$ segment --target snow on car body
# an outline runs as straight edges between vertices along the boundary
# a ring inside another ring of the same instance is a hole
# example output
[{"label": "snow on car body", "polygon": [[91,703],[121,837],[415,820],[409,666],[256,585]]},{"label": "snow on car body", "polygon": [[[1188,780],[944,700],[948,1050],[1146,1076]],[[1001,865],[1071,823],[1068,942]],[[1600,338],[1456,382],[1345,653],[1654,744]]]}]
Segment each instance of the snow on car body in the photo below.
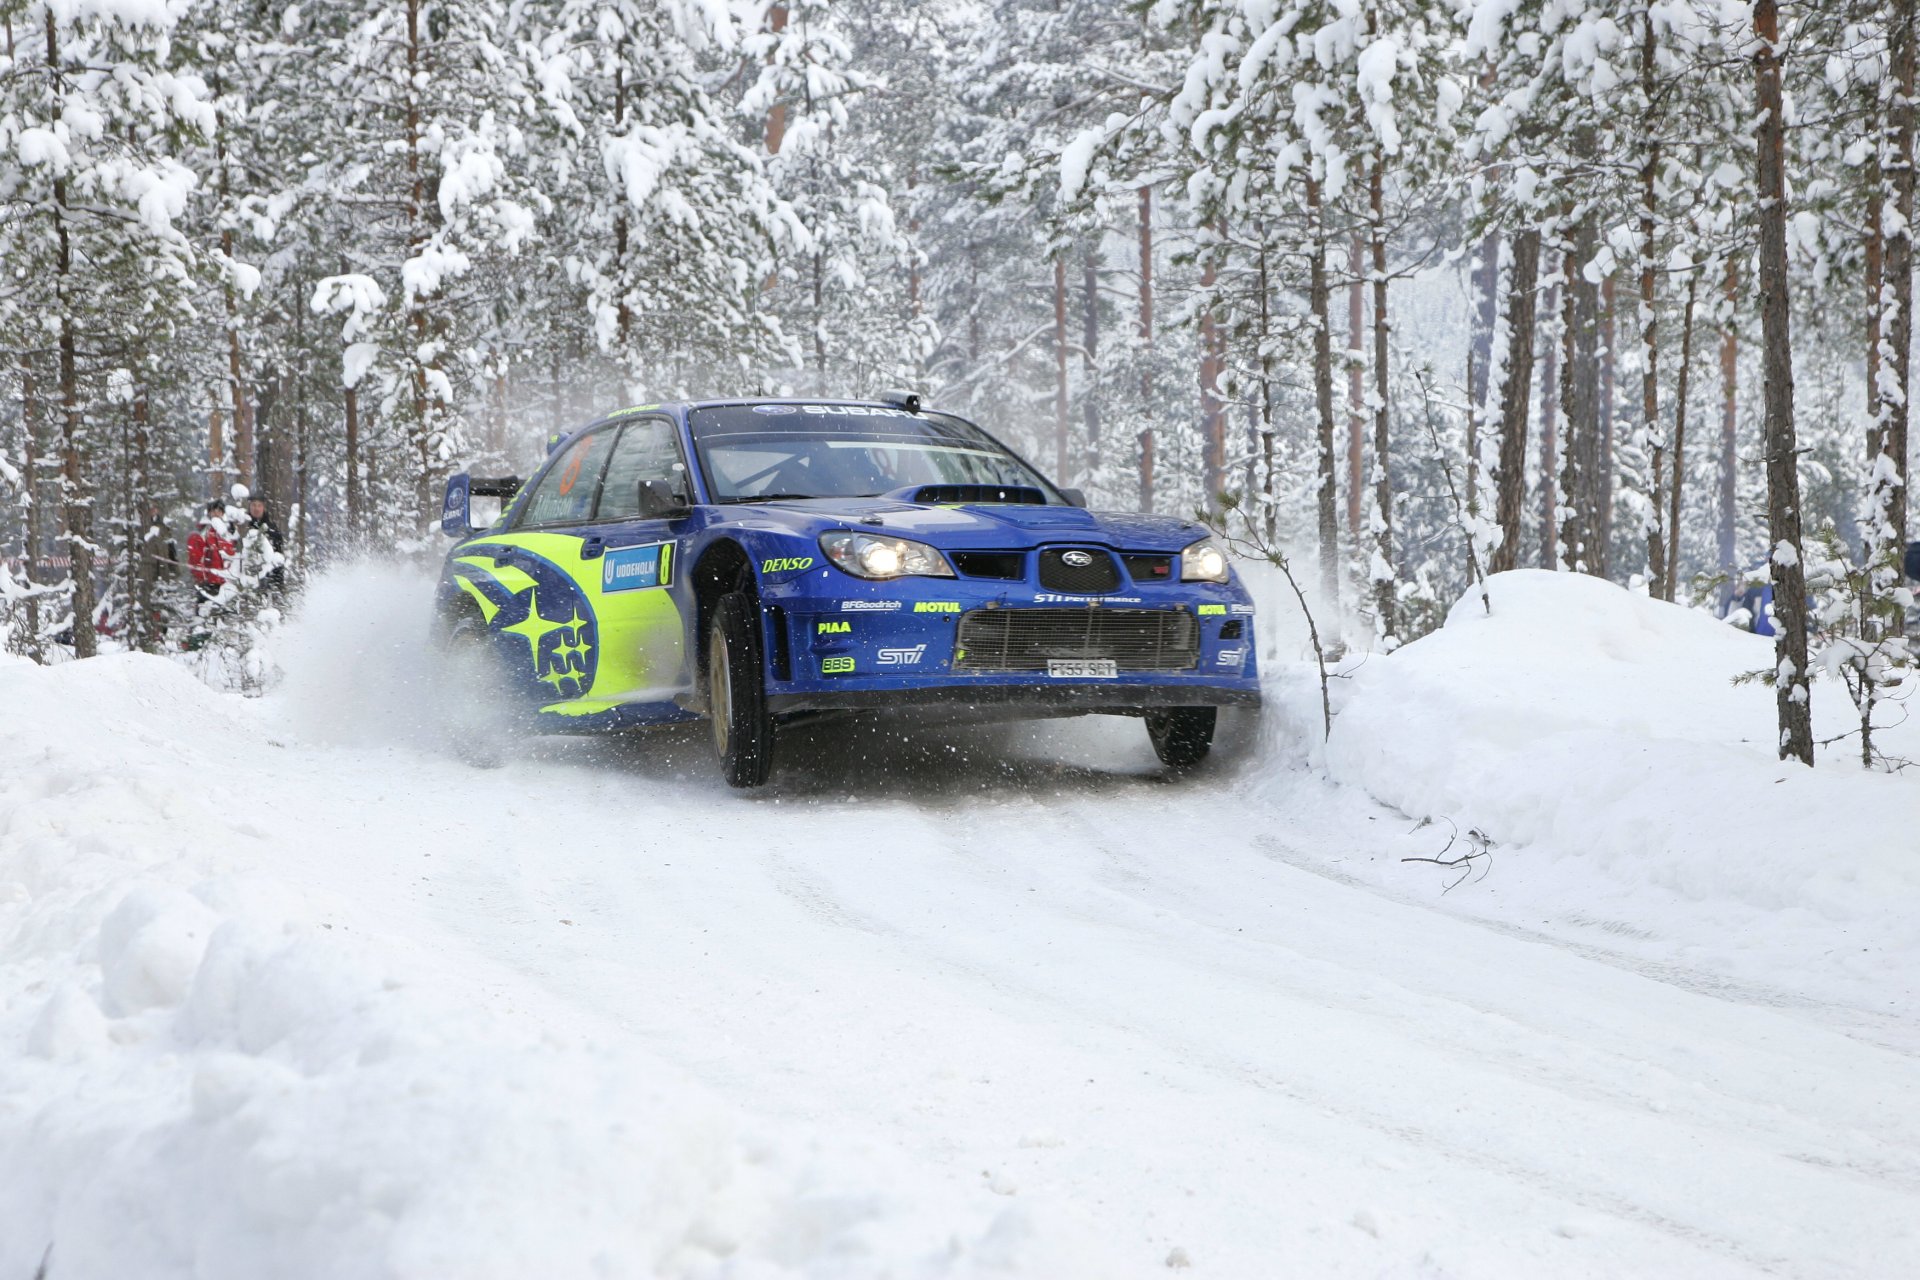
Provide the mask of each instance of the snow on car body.
[{"label": "snow on car body", "polygon": [[[440,640],[467,661],[452,681],[470,696],[477,681],[488,684],[486,704],[528,710],[536,727],[573,731],[710,717],[728,781],[753,786],[767,778],[775,727],[824,713],[933,706],[961,715],[1019,718],[1095,712],[1143,716],[1163,761],[1189,764],[1206,754],[1218,706],[1259,702],[1251,599],[1201,525],[1162,516],[1090,512],[979,428],[901,395],[882,402],[743,400],[636,406],[561,438],[530,482],[450,479],[442,526],[457,538],[439,582]],[[494,492],[511,501],[485,530],[470,527],[469,493]]]}]

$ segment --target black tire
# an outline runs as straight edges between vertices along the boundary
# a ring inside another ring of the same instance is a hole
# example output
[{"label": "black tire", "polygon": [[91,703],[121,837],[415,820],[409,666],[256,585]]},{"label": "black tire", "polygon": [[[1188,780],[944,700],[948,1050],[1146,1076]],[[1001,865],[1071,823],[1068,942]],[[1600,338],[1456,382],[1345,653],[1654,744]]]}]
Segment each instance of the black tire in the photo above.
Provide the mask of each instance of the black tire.
[{"label": "black tire", "polygon": [[1214,736],[1218,709],[1210,706],[1196,707],[1188,706],[1149,711],[1145,717],[1147,730],[1155,752],[1162,763],[1171,768],[1190,768],[1208,756]]},{"label": "black tire", "polygon": [[511,694],[485,626],[476,618],[462,618],[452,626],[441,656],[434,695],[435,729],[443,744],[462,761],[479,768],[498,768],[504,763],[517,725],[510,704]]},{"label": "black tire", "polygon": [[734,788],[751,788],[766,784],[772,770],[774,730],[766,702],[761,634],[757,605],[749,594],[737,590],[721,597],[714,610],[707,639],[708,700],[714,743],[725,781]]}]

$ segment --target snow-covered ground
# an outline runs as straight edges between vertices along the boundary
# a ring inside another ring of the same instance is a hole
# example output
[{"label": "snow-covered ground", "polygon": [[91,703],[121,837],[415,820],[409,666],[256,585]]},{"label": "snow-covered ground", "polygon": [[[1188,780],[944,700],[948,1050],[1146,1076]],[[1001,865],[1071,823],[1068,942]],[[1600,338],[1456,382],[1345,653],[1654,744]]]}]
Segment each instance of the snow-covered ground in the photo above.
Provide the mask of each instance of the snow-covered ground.
[{"label": "snow-covered ground", "polygon": [[[1920,776],[1860,776],[1840,743],[1812,774],[1773,761],[1770,692],[1726,680],[1769,661],[1767,645],[1596,581],[1523,573],[1494,579],[1494,618],[1463,608],[1443,633],[1348,665],[1332,743],[1317,743],[1317,689],[1302,667],[1272,661],[1274,706],[1233,758],[1184,780],[1160,772],[1135,721],[997,731],[823,732],[790,738],[775,787],[747,797],[719,785],[698,733],[548,743],[504,771],[476,772],[439,754],[417,721],[421,583],[368,569],[322,582],[283,641],[284,685],[257,703],[210,692],[169,661],[125,655],[45,670],[0,662],[0,1279],[100,1277],[1039,1276],[1902,1276],[1920,1274]],[[1403,858],[1460,854],[1475,829],[1494,843],[1471,877]],[[1820,689],[1824,723],[1845,728],[1838,694]],[[1888,749],[1920,757],[1920,736],[1903,726]]]}]

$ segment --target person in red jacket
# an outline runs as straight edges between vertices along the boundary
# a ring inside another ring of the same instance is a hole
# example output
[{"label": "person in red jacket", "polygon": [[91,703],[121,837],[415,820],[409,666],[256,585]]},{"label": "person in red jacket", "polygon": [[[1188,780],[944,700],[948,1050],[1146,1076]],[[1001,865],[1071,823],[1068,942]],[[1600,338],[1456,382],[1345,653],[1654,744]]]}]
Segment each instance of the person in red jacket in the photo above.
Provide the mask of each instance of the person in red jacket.
[{"label": "person in red jacket", "polygon": [[204,598],[211,599],[217,596],[226,580],[225,571],[235,550],[225,520],[225,504],[216,500],[208,503],[199,528],[188,539],[188,560],[196,588]]}]

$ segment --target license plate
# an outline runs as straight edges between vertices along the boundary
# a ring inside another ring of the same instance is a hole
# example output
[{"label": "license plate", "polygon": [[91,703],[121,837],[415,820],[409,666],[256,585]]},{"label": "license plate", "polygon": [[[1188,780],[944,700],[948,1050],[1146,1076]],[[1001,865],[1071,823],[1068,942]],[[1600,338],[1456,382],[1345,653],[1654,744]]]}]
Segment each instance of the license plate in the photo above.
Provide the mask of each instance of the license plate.
[{"label": "license plate", "polygon": [[1048,675],[1053,678],[1080,679],[1115,678],[1117,674],[1116,660],[1075,659],[1071,660],[1050,659],[1047,666]]}]

